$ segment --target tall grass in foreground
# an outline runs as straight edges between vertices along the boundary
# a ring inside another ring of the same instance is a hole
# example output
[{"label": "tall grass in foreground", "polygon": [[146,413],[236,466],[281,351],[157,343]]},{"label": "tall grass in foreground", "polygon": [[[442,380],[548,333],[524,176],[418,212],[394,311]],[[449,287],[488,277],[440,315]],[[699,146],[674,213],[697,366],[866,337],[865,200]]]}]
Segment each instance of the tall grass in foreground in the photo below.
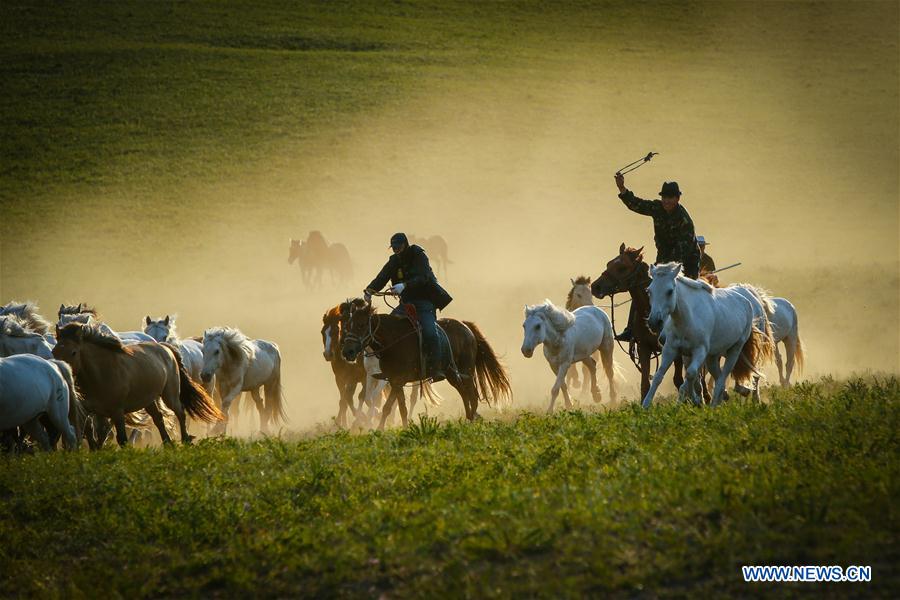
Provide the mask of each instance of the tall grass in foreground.
[{"label": "tall grass in foreground", "polygon": [[[426,418],[406,430],[355,436],[339,433],[298,440],[270,439],[251,443],[230,439],[206,440],[192,447],[10,457],[0,458],[0,595],[85,596],[136,595],[269,596],[378,595],[571,596],[589,594],[684,596],[689,594],[823,591],[830,595],[892,594],[898,590],[896,498],[900,495],[898,380],[869,378],[840,382],[825,380],[772,391],[768,404],[732,402],[712,411],[668,402],[645,412],[632,406],[608,413],[563,412],[549,417],[522,413],[508,422],[440,423]],[[873,565],[872,584],[750,586],[741,581],[742,564]]]}]

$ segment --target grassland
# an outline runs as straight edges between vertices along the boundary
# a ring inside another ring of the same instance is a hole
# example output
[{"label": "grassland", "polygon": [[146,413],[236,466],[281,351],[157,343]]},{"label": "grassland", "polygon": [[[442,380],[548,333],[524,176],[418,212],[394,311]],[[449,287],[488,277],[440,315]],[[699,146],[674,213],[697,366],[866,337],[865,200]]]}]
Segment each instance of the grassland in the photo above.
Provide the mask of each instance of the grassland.
[{"label": "grassland", "polygon": [[[896,379],[824,381],[773,391],[769,404],[732,402],[714,411],[664,403],[647,412],[631,407],[607,413],[567,412],[548,417],[522,413],[503,422],[456,423],[424,420],[407,430],[363,435],[330,434],[252,442],[225,439],[204,441],[193,447],[14,457],[0,459],[0,566],[0,593],[61,597],[134,596],[467,596],[663,596],[819,592],[831,596],[890,595],[898,590],[896,497],[900,492],[899,385]],[[741,564],[872,564],[873,583],[864,587],[847,584],[751,587],[741,581]]]}]

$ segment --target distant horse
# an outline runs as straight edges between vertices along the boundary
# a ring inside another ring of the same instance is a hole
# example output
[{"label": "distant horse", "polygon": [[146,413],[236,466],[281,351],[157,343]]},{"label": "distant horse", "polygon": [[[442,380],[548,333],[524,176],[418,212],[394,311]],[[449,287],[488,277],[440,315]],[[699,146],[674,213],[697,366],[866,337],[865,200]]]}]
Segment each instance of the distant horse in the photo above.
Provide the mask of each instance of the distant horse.
[{"label": "distant horse", "polygon": [[0,317],[0,357],[4,357],[19,354],[32,354],[47,359],[53,359],[52,350],[53,346],[45,336],[29,329],[27,322],[21,320],[13,314],[8,314]]},{"label": "distant horse", "polygon": [[[716,289],[704,281],[699,281],[680,276],[681,264],[668,263],[650,267],[651,282],[648,288],[650,303],[649,327],[654,331],[660,331],[665,337],[660,366],[642,403],[645,408],[649,408],[658,387],[676,357],[684,356],[690,359],[685,375],[685,381],[679,390],[682,399],[690,393],[694,402],[699,404],[700,368],[704,364],[716,380],[711,404],[716,405],[721,401],[727,377],[732,374],[736,380],[745,380],[754,372],[761,358],[773,350],[764,333],[754,326],[754,315],[752,303],[738,291],[731,289]],[[724,356],[724,365],[719,364]]]},{"label": "distant horse", "polygon": [[78,446],[75,429],[69,419],[71,401],[74,408],[75,397],[69,395],[73,389],[62,373],[69,368],[65,365],[61,366],[42,358],[28,354],[0,358],[0,431],[20,427],[33,437],[43,450],[50,450],[52,446],[46,432],[40,423],[40,416],[46,414],[52,426],[62,434],[65,447],[73,451]]},{"label": "distant horse", "polygon": [[[39,334],[45,336],[51,335],[52,329],[52,324],[47,321],[37,312],[38,308],[36,303],[32,301],[21,302],[11,301],[0,308],[0,316],[7,315],[13,315],[17,317],[25,323],[28,330]],[[55,342],[52,338],[47,341]]]},{"label": "distant horse", "polygon": [[552,412],[558,393],[562,391],[567,409],[572,407],[565,378],[572,364],[582,362],[587,368],[587,375],[590,379],[591,391],[594,402],[599,402],[603,399],[596,380],[597,361],[592,357],[598,350],[609,384],[610,399],[613,403],[617,398],[613,357],[614,342],[611,324],[608,317],[603,310],[595,306],[583,306],[571,312],[557,307],[548,299],[543,304],[525,307],[524,333],[521,351],[526,358],[531,358],[537,345],[544,344],[543,352],[556,379],[551,389],[551,397],[548,412]]},{"label": "distant horse", "polygon": [[185,412],[197,419],[207,422],[223,419],[222,415],[204,389],[191,380],[182,363],[177,349],[165,343],[143,342],[127,345],[120,340],[102,333],[97,326],[72,323],[58,330],[58,343],[52,352],[56,358],[67,362],[71,366],[88,411],[114,421],[119,446],[126,446],[125,414],[143,409],[149,413],[164,443],[172,443],[156,402],[161,396],[166,406],[173,410],[179,422],[182,443],[189,443],[192,438],[187,433]]},{"label": "distant horse", "polygon": [[[774,352],[781,385],[787,388],[791,383],[791,376],[796,363],[798,372],[802,372],[804,361],[804,345],[799,335],[799,319],[795,308],[787,299],[777,297],[772,299],[776,311],[770,318],[775,346]],[[786,355],[785,370],[783,375],[782,368],[782,359],[777,345],[780,341],[785,347]]]},{"label": "distant horse", "polygon": [[99,320],[99,316],[96,309],[84,303],[80,303],[77,305],[69,305],[61,304],[58,313],[58,319],[57,328],[61,328],[70,323],[79,323],[85,325],[91,325],[96,324],[102,333],[121,339],[124,343],[128,344],[140,342],[151,342],[156,341],[150,336],[141,331],[133,331],[119,332],[115,331],[105,323]]},{"label": "distant horse", "polygon": [[429,237],[420,237],[410,234],[408,238],[410,244],[418,245],[424,249],[439,276],[446,278],[448,265],[453,263],[448,259],[448,247],[447,243],[442,236],[436,235]]},{"label": "distant horse", "polygon": [[[590,277],[582,275],[570,280],[572,286],[567,296],[565,310],[572,311],[583,306],[594,306],[593,299],[590,288]],[[576,365],[571,366],[566,379],[566,385],[574,389],[581,386]],[[588,366],[582,363],[582,368],[585,382],[589,380]],[[599,359],[599,355],[595,353],[594,357],[595,361]]]},{"label": "distant horse", "polygon": [[[203,348],[201,343],[193,339],[180,339],[176,332],[175,316],[167,315],[163,318],[152,320],[148,314],[142,323],[144,332],[158,342],[166,342],[178,348],[184,365],[190,376],[194,380],[200,383],[203,364]],[[204,386],[207,392],[212,395],[214,387],[214,379]]]},{"label": "distant horse", "polygon": [[321,232],[313,231],[309,235],[307,240],[296,240],[291,237],[289,251],[288,264],[292,264],[296,261],[300,268],[304,284],[309,287],[315,287],[322,284],[322,276],[325,271],[330,272],[332,284],[350,281],[353,276],[353,266],[347,247],[340,243],[328,244]]},{"label": "distant horse", "polygon": [[[651,355],[661,350],[658,334],[650,329],[647,324],[650,308],[650,303],[647,288],[651,280],[649,273],[650,266],[643,261],[643,247],[637,249],[628,247],[623,242],[619,249],[619,255],[608,262],[606,270],[591,285],[591,293],[599,299],[619,293],[629,293],[635,313],[631,328],[637,352],[637,360],[641,376],[641,396],[645,397],[650,387]],[[683,383],[681,355],[674,359],[674,381],[676,388],[680,388]]]},{"label": "distant horse", "polygon": [[[391,385],[391,393],[382,411],[379,429],[383,429],[394,402],[398,400],[403,427],[407,425],[407,411],[403,387],[406,383],[420,381],[425,378],[420,361],[420,349],[416,329],[406,316],[379,314],[371,304],[357,297],[342,312],[342,354],[346,360],[353,361],[369,346],[378,357],[382,372]],[[437,321],[449,340],[451,357],[443,357],[448,383],[460,393],[468,421],[476,419],[479,397],[498,400],[510,397],[511,389],[507,373],[499,362],[493,350],[476,325],[471,322],[444,318]]]},{"label": "distant horse", "polygon": [[[259,413],[261,431],[267,434],[269,421],[276,425],[287,420],[284,410],[281,380],[281,355],[277,344],[263,340],[251,340],[237,329],[229,327],[216,327],[205,331],[203,337],[203,366],[201,378],[205,384],[216,376],[216,385],[222,400],[222,412],[228,416],[232,402],[244,391],[250,392]],[[260,394],[260,387],[265,388],[265,405]]]}]

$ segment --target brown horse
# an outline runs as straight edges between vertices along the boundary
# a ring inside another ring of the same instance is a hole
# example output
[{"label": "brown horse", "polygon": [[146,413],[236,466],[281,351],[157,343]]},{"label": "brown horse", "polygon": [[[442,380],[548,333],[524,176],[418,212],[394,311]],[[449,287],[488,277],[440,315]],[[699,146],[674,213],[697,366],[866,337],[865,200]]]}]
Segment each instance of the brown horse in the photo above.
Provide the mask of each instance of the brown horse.
[{"label": "brown horse", "polygon": [[114,421],[119,445],[124,446],[127,442],[124,414],[144,409],[149,413],[164,443],[172,443],[155,399],[161,397],[166,405],[175,412],[179,422],[182,443],[189,443],[192,438],[186,431],[185,411],[196,419],[211,422],[225,418],[204,389],[190,378],[182,363],[178,349],[166,343],[144,342],[125,346],[119,339],[103,334],[97,326],[72,323],[57,331],[58,342],[53,351],[54,357],[71,364],[86,410]]},{"label": "brown horse", "polygon": [[[607,269],[591,285],[591,293],[599,299],[619,293],[629,293],[635,310],[635,318],[631,326],[636,346],[641,376],[641,397],[645,397],[650,386],[650,368],[652,355],[661,350],[657,333],[653,332],[646,322],[650,311],[650,303],[647,287],[651,280],[648,263],[643,262],[642,247],[638,249],[627,247],[622,243],[619,250],[619,255],[607,263]],[[682,360],[679,356],[674,363],[674,383],[678,389],[683,383]],[[704,385],[704,395],[708,394]]]},{"label": "brown horse", "polygon": [[342,354],[337,349],[340,338],[341,316],[341,307],[349,303],[345,303],[334,307],[324,314],[321,333],[323,342],[323,355],[326,361],[330,362],[339,392],[339,410],[336,420],[338,427],[347,427],[347,409],[356,417],[356,411],[353,406],[354,393],[357,385],[361,386],[363,397],[365,393],[366,373],[361,357],[351,362],[344,359]]},{"label": "brown horse", "polygon": [[[403,426],[407,426],[407,411],[403,387],[406,383],[424,380],[418,338],[412,323],[406,317],[380,314],[365,300],[357,298],[342,308],[343,337],[341,343],[342,354],[347,361],[354,361],[367,346],[372,348],[380,360],[380,369],[391,385],[391,393],[383,409],[379,429],[383,429],[394,402],[398,399]],[[476,418],[479,398],[498,400],[511,397],[511,390],[508,376],[488,342],[473,322],[444,318],[437,321],[449,339],[452,357],[445,357],[445,371],[448,382],[461,394],[468,421]]]}]

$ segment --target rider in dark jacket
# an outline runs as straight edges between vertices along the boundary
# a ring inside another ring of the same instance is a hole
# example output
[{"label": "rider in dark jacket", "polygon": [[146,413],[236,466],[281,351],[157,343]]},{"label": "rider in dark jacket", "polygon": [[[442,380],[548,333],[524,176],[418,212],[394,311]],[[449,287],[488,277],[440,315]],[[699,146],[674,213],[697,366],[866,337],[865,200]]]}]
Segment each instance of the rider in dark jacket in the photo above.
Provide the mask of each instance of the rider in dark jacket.
[{"label": "rider in dark jacket", "polygon": [[452,297],[438,283],[423,249],[416,245],[409,245],[407,236],[403,233],[396,233],[391,237],[390,244],[393,254],[379,273],[365,289],[365,298],[370,301],[371,294],[379,291],[390,281],[392,285],[391,291],[399,295],[401,303],[391,314],[405,315],[402,304],[411,304],[415,306],[417,317],[422,329],[422,339],[426,362],[426,370],[433,382],[445,379],[442,346],[436,323],[436,310],[442,310],[452,301]]}]

